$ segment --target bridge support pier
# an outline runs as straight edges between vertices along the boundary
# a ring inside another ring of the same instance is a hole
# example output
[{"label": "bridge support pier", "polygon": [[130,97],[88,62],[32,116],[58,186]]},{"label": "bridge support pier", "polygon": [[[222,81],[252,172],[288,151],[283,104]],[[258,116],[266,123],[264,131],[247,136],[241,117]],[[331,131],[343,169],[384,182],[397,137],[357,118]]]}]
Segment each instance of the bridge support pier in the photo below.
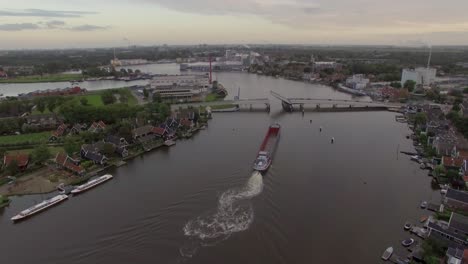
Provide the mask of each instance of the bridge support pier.
[{"label": "bridge support pier", "polygon": [[249,111],[252,111],[252,104],[250,104]]},{"label": "bridge support pier", "polygon": [[269,114],[270,112],[270,104],[267,103],[266,106],[266,110]]},{"label": "bridge support pier", "polygon": [[316,107],[317,110],[320,109],[320,104],[317,104]]},{"label": "bridge support pier", "polygon": [[293,108],[292,104],[289,104],[284,101],[282,101],[282,106],[284,111],[289,112],[293,112]]},{"label": "bridge support pier", "polygon": [[300,104],[300,111],[304,112],[304,104]]}]

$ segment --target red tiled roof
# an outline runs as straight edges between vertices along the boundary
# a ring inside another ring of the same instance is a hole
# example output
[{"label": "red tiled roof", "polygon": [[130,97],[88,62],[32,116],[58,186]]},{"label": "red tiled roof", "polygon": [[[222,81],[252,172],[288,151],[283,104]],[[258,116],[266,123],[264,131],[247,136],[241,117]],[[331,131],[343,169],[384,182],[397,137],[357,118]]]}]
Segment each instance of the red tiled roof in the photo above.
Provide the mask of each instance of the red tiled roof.
[{"label": "red tiled roof", "polygon": [[459,150],[459,155],[457,155],[461,158],[468,159],[468,150]]},{"label": "red tiled roof", "polygon": [[165,128],[157,127],[153,127],[152,131],[153,133],[158,135],[162,135],[166,132]]},{"label": "red tiled roof", "polygon": [[187,119],[181,119],[180,122],[183,126],[190,127],[192,125],[192,121],[191,121]]},{"label": "red tiled roof", "polygon": [[15,155],[5,155],[4,158],[4,165],[7,166],[14,160],[16,160],[18,167],[22,167],[27,166],[27,165],[29,161],[29,155],[25,154],[19,154]]},{"label": "red tiled roof", "polygon": [[466,263],[468,260],[468,249],[464,249],[463,254],[463,259],[462,257],[463,263]]},{"label": "red tiled roof", "polygon": [[55,160],[56,163],[61,165],[65,165],[64,164],[68,156],[63,152],[59,152],[61,153],[57,153]]},{"label": "red tiled roof", "polygon": [[58,153],[55,160],[57,164],[58,164],[72,171],[77,173],[81,173],[85,171],[84,170],[82,167],[75,164],[71,161],[71,159],[66,153],[62,152],[60,153]]},{"label": "red tiled roof", "polygon": [[442,159],[444,160],[442,161],[444,166],[455,167],[461,167],[463,164],[464,159],[462,158],[453,158],[448,156],[444,156]]}]

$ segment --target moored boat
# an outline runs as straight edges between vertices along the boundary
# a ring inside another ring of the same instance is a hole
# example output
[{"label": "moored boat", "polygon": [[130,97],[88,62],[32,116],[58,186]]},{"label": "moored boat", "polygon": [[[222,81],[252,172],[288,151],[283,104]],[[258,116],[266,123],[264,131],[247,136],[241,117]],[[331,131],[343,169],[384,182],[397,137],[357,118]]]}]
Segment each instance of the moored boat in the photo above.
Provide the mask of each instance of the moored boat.
[{"label": "moored boat", "polygon": [[177,143],[173,140],[166,140],[164,143],[165,146],[172,146],[176,144]]},{"label": "moored boat", "polygon": [[70,192],[73,194],[77,194],[85,191],[96,186],[105,182],[113,178],[113,176],[109,174],[107,174],[92,180],[84,184],[77,187]]},{"label": "moored boat", "polygon": [[59,203],[67,199],[69,197],[66,195],[62,194],[53,197],[49,199],[42,201],[42,202],[22,211],[18,214],[11,218],[12,221],[18,221],[30,216],[31,216]]},{"label": "moored boat", "polygon": [[388,260],[391,256],[393,253],[393,247],[390,247],[386,249],[383,254],[382,257],[383,260]]},{"label": "moored boat", "polygon": [[267,170],[271,164],[273,155],[280,136],[280,130],[281,126],[279,124],[275,124],[270,126],[264,139],[261,145],[256,159],[253,166],[253,169],[262,172]]}]

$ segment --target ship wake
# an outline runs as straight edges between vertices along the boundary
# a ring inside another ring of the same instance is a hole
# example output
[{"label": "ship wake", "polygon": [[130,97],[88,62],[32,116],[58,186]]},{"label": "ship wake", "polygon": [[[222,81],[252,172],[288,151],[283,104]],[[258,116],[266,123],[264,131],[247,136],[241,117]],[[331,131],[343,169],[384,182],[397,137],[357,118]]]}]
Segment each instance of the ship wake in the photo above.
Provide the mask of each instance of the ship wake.
[{"label": "ship wake", "polygon": [[200,247],[207,246],[212,246],[228,238],[231,234],[247,230],[253,221],[254,217],[254,211],[250,199],[261,193],[263,188],[263,176],[258,172],[254,172],[247,182],[245,186],[240,188],[230,189],[221,194],[218,203],[217,210],[209,212],[187,222],[183,229],[184,233],[189,239],[185,245],[181,247],[180,252],[183,257],[192,257]]}]

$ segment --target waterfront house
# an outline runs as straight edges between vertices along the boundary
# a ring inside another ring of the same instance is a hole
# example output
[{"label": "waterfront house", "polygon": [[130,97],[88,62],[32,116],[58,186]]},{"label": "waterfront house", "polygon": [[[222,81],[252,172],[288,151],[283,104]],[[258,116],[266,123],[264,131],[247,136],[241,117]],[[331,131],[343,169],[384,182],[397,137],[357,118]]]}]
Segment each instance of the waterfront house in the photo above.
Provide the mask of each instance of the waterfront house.
[{"label": "waterfront house", "polygon": [[59,154],[58,152],[55,158],[55,164],[56,162],[58,168],[64,169],[70,171],[75,174],[80,176],[84,175],[85,171],[79,164],[79,161],[75,160],[65,153],[64,152],[60,152]]},{"label": "waterfront house", "polygon": [[130,144],[124,139],[126,138],[110,135],[108,135],[105,140],[105,142],[112,144],[117,147],[126,147]]},{"label": "waterfront house", "polygon": [[456,170],[461,170],[463,165],[464,165],[464,160],[463,158],[447,156],[443,156],[442,159],[442,163],[441,163],[447,170],[451,169]]},{"label": "waterfront house", "polygon": [[[442,221],[438,221],[434,222],[432,221],[428,222],[429,236],[436,235],[437,238],[447,240],[450,244],[455,246],[459,245],[466,246],[468,245],[467,234],[468,236],[468,217],[452,212],[451,216],[448,223]],[[455,255],[452,250],[451,255]]]},{"label": "waterfront house", "polygon": [[193,121],[192,121],[187,118],[184,118],[180,120],[180,126],[186,129],[190,129],[194,127],[194,125]]},{"label": "waterfront house", "polygon": [[163,138],[167,136],[167,130],[165,128],[161,127],[153,127],[152,132],[155,135],[161,138]]},{"label": "waterfront house", "polygon": [[104,155],[99,152],[102,151],[101,145],[99,144],[86,144],[81,147],[80,153],[82,157],[92,161],[96,164],[105,165],[109,159]]},{"label": "waterfront house", "polygon": [[120,138],[116,136],[109,135],[108,137],[107,135],[105,142],[113,145],[115,149],[115,153],[116,153],[122,157],[127,157],[129,153],[128,154],[127,146],[129,145],[127,141],[123,138]]},{"label": "waterfront house", "polygon": [[132,132],[133,138],[136,142],[139,138],[142,138],[152,134],[153,128],[153,127],[149,125],[144,125],[146,126],[139,127],[135,129]]},{"label": "waterfront house", "polygon": [[445,205],[446,206],[450,208],[464,210],[462,211],[468,212],[468,193],[463,191],[452,189],[448,189],[446,194],[443,200]]},{"label": "waterfront house", "polygon": [[102,132],[105,130],[106,126],[106,124],[102,121],[98,121],[100,122],[93,122],[89,129],[87,130],[93,133],[97,133]]},{"label": "waterfront house", "polygon": [[453,154],[453,150],[457,148],[456,147],[455,139],[448,137],[437,136],[433,141],[432,145],[435,149],[438,155],[452,156]]},{"label": "waterfront house", "polygon": [[7,154],[4,156],[3,163],[4,167],[8,167],[13,161],[16,161],[17,165],[19,171],[24,171],[26,170],[29,163],[29,155],[27,154]]}]

